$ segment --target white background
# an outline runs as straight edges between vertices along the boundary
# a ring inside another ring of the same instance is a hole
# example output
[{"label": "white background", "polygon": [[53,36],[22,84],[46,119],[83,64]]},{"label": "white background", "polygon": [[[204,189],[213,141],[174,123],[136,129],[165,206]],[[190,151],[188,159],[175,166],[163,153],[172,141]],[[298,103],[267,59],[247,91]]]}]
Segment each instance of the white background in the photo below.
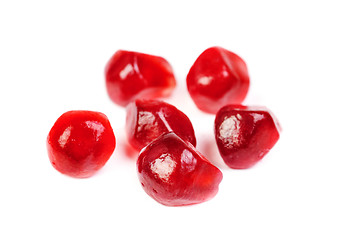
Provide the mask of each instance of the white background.
[{"label": "white background", "polygon": [[[0,127],[0,239],[201,239],[205,237],[213,239],[350,239],[350,173],[349,140],[350,20],[350,10],[345,1],[191,1],[99,1],[12,1],[0,0],[0,103],[1,108]],[[125,110],[111,102],[106,93],[103,73],[106,62],[118,48],[163,56],[173,65],[178,85],[172,97],[166,100],[188,114],[195,128],[199,150],[222,169],[224,177],[218,195],[209,202],[189,207],[165,207],[154,201],[143,191],[137,178],[135,164],[137,155],[127,155],[124,128]],[[271,109],[280,121],[283,129],[280,140],[266,157],[252,169],[242,171],[225,168],[216,149],[213,134],[214,116],[203,113],[196,109],[186,90],[185,80],[187,72],[199,54],[207,48],[215,45],[224,47],[240,55],[247,63],[251,78],[251,87],[244,104],[264,105]],[[73,179],[58,173],[50,164],[46,151],[46,137],[55,120],[65,111],[78,109],[102,111],[109,117],[117,139],[116,153],[98,174],[88,179]]]}]

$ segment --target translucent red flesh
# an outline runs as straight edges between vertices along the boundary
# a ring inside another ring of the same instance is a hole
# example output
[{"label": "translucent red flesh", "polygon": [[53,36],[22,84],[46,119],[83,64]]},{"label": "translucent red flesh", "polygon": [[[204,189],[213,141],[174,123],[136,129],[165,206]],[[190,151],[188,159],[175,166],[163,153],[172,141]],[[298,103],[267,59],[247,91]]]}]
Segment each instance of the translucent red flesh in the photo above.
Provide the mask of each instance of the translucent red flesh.
[{"label": "translucent red flesh", "polygon": [[129,142],[135,149],[140,150],[152,141],[164,133],[171,132],[175,132],[180,137],[186,141],[188,141],[194,146],[196,146],[196,140],[192,124],[191,123],[187,116],[175,107],[162,101],[154,100],[137,100],[129,104],[127,108],[126,125],[126,131]]},{"label": "translucent red flesh", "polygon": [[166,133],[144,148],[139,157],[137,162],[138,174],[141,184],[148,195],[163,205],[172,206],[179,206],[197,204],[208,200],[215,196],[218,191],[218,187],[222,179],[222,172],[200,154],[197,151],[192,145],[184,141],[173,133]]},{"label": "translucent red flesh", "polygon": [[214,114],[222,107],[229,104],[241,104],[247,94],[249,86],[249,77],[247,67],[244,61],[237,55],[221,47],[213,47],[204,51],[197,59],[191,68],[187,76],[187,88],[196,106],[203,111]]},{"label": "translucent red flesh", "polygon": [[106,116],[102,113],[90,111],[69,111],[59,117],[51,129],[47,138],[47,146],[49,158],[54,168],[62,173],[73,177],[82,178],[90,177],[97,171],[105,165],[115,148],[116,143],[114,134],[110,124]]},{"label": "translucent red flesh", "polygon": [[141,53],[119,50],[112,57],[106,65],[105,74],[107,91],[111,99],[118,105],[125,106],[132,101],[138,98],[144,98],[151,99],[165,97],[170,95],[176,84],[173,72],[169,63],[163,58],[156,56]]},{"label": "translucent red flesh", "polygon": [[243,169],[250,168],[263,158],[275,144],[279,138],[279,127],[277,121],[269,111],[269,110],[263,107],[248,107],[236,105],[228,105],[219,110],[216,116],[215,123],[215,135],[218,148],[221,155],[226,164],[231,168],[238,169]]}]

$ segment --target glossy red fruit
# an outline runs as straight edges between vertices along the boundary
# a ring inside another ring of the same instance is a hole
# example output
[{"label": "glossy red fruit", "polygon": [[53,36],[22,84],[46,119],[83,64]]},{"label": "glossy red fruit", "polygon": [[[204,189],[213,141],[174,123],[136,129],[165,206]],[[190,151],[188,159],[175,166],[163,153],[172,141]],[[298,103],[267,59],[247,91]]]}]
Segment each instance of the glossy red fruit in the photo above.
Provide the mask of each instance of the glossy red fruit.
[{"label": "glossy red fruit", "polygon": [[192,124],[191,123],[187,116],[175,107],[165,102],[157,100],[137,100],[129,104],[127,108],[126,125],[126,131],[129,142],[135,149],[140,150],[161,135],[168,132],[173,132],[183,139],[190,142],[194,146],[196,146],[196,140]]},{"label": "glossy red fruit", "polygon": [[218,148],[224,161],[230,168],[239,169],[244,169],[252,167],[254,165],[265,156],[278,140],[280,135],[280,128],[278,122],[269,110],[264,107],[248,107],[240,105],[229,105],[220,109],[216,115],[215,124],[215,135]]},{"label": "glossy red fruit", "polygon": [[222,107],[228,104],[239,104],[243,101],[247,94],[249,86],[249,77],[247,67],[244,61],[237,55],[221,47],[213,47],[204,51],[197,59],[191,68],[187,76],[187,88],[194,102],[198,108],[205,112],[215,114]]},{"label": "glossy red fruit", "polygon": [[137,162],[138,174],[139,179],[143,188],[147,194],[160,203],[167,206],[179,206],[197,204],[208,200],[215,196],[218,191],[218,187],[222,179],[222,174],[220,170],[213,165],[190,144],[184,141],[173,133],[166,133],[145,147],[140,154]]},{"label": "glossy red fruit", "polygon": [[90,111],[69,111],[59,117],[51,129],[47,138],[47,146],[49,158],[54,168],[62,173],[72,177],[83,178],[89,177],[105,165],[105,164],[115,149],[116,141],[113,131],[108,119],[103,113]]},{"label": "glossy red fruit", "polygon": [[173,72],[171,66],[165,59],[161,57],[134,52],[119,50],[112,57],[106,65],[105,72],[107,91],[111,99],[118,105],[125,106],[130,102],[138,98],[146,98],[151,99],[169,96],[176,84]]}]

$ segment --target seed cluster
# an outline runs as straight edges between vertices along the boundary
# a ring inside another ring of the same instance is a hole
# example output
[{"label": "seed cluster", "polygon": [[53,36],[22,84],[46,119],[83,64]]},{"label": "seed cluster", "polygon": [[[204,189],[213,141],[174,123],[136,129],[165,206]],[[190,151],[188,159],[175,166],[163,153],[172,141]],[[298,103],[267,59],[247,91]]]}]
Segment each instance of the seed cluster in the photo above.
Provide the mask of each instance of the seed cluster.
[{"label": "seed cluster", "polygon": [[[145,192],[159,203],[168,206],[181,206],[201,203],[212,198],[217,194],[219,185],[223,177],[223,173],[195,148],[197,142],[192,124],[187,116],[177,108],[159,99],[170,95],[177,84],[170,64],[162,57],[135,52],[119,50],[112,57],[106,65],[105,72],[107,91],[112,101],[126,109],[126,131],[129,144],[140,153],[136,164],[139,179]],[[280,129],[277,119],[266,107],[254,107],[241,105],[248,92],[250,80],[246,64],[238,55],[220,47],[212,47],[205,50],[195,61],[186,78],[187,88],[196,106],[202,111],[216,115],[214,124],[216,142],[221,156],[228,167],[235,169],[244,169],[252,167],[266,155],[279,139]],[[60,172],[72,177],[82,178],[89,177],[105,165],[115,149],[115,135],[105,114],[91,111],[69,111],[60,116],[51,129],[47,139],[48,154],[53,167]]]}]

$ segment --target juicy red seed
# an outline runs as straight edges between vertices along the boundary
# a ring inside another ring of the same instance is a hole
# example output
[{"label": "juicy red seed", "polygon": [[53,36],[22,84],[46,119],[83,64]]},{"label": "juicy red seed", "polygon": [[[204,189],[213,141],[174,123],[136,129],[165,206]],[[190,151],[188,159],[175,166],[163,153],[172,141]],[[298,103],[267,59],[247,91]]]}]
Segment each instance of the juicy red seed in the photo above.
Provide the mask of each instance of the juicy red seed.
[{"label": "juicy red seed", "polygon": [[187,76],[187,88],[194,102],[198,108],[205,112],[214,114],[222,107],[228,104],[240,104],[245,98],[247,94],[249,86],[249,77],[247,67],[244,61],[237,55],[221,47],[213,47],[204,51],[197,59],[191,68]]},{"label": "juicy red seed", "polygon": [[244,169],[252,167],[254,165],[265,156],[278,140],[280,129],[277,121],[269,110],[264,107],[249,107],[238,105],[228,105],[219,110],[216,116],[215,123],[215,135],[218,148],[224,161],[230,168],[239,169]]},{"label": "juicy red seed", "polygon": [[49,158],[54,168],[62,173],[72,177],[83,178],[89,177],[105,165],[115,148],[116,142],[113,131],[108,119],[103,113],[90,111],[69,111],[59,117],[51,129],[47,138],[47,146]]},{"label": "juicy red seed", "polygon": [[105,72],[107,91],[111,99],[118,105],[125,106],[130,102],[138,98],[160,98],[169,96],[176,84],[173,72],[171,66],[165,59],[161,57],[134,52],[119,50],[112,57],[107,64]]},{"label": "juicy red seed", "polygon": [[164,134],[145,147],[140,154],[137,162],[138,174],[140,182],[147,194],[160,203],[169,206],[179,206],[197,204],[209,200],[217,194],[219,185],[222,179],[222,173],[204,157],[190,144],[184,141],[173,132]]},{"label": "juicy red seed", "polygon": [[173,132],[183,139],[190,142],[194,146],[196,146],[196,140],[192,124],[191,123],[187,116],[175,107],[162,101],[154,100],[137,100],[129,104],[127,108],[126,125],[126,131],[129,142],[135,149],[140,150],[152,141],[164,133]]}]

